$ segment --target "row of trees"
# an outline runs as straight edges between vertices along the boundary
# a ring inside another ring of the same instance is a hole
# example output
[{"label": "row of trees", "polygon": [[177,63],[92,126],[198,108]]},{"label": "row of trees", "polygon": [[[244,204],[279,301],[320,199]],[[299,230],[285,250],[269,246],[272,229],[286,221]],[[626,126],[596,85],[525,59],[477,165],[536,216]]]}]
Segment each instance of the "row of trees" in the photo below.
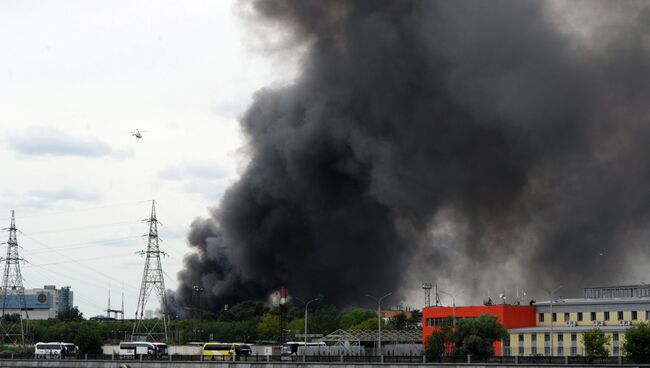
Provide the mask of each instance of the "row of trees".
[{"label": "row of trees", "polygon": [[[277,307],[271,308],[259,301],[246,301],[216,313],[207,313],[200,318],[185,320],[172,320],[169,329],[169,343],[184,343],[194,340],[237,341],[278,340],[280,328],[279,311]],[[29,321],[29,338],[34,341],[69,341],[78,345],[80,353],[96,354],[101,353],[101,345],[107,343],[116,343],[129,338],[132,330],[132,323],[127,321],[96,322],[86,320],[77,307],[62,310],[55,320],[43,321]],[[373,310],[355,307],[339,310],[334,306],[321,302],[310,305],[308,319],[309,333],[327,334],[340,328],[345,329],[372,330],[378,328],[377,313]],[[287,328],[296,333],[302,333],[304,326],[304,307],[289,303],[284,306],[288,322]],[[416,327],[422,317],[417,310],[410,315],[399,315],[387,323],[382,323],[383,329],[404,329]],[[4,319],[10,319],[14,316],[6,315]]]},{"label": "row of trees", "polygon": [[[622,350],[624,354],[632,357],[635,362],[640,363],[645,363],[650,362],[650,324],[646,322],[642,322],[629,328],[625,333],[625,338],[622,345]],[[591,358],[605,358],[609,356],[609,350],[608,348],[611,344],[611,337],[602,333],[600,329],[594,329],[587,332],[582,335],[582,341],[585,348],[585,354]]]}]

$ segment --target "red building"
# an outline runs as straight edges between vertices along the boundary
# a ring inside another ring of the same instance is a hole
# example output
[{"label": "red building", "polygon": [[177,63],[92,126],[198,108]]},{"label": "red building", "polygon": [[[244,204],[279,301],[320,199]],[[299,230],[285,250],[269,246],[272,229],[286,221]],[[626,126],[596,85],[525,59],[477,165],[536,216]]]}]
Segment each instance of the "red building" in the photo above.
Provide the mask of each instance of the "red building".
[{"label": "red building", "polygon": [[[502,324],[507,329],[527,327],[534,327],[536,323],[535,307],[531,306],[497,305],[492,305],[488,306],[468,306],[446,307],[425,307],[422,311],[423,344],[425,344],[427,339],[446,319],[454,316],[454,307],[456,319],[467,318],[473,318],[477,317],[481,314],[488,314],[496,317],[498,322]],[[494,342],[494,351],[497,356],[502,356],[501,341]]]}]

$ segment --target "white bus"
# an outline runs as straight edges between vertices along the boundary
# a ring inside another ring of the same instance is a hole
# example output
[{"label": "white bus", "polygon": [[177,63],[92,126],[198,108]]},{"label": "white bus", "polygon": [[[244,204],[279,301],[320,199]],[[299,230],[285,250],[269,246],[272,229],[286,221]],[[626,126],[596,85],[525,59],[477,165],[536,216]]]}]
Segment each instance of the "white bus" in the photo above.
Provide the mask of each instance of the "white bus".
[{"label": "white bus", "polygon": [[34,345],[36,359],[63,359],[73,357],[76,355],[76,347],[73,343],[57,342],[39,342]]},{"label": "white bus", "polygon": [[324,347],[326,346],[325,342],[308,342],[305,346],[305,342],[288,342],[282,345],[281,352],[282,360],[291,360],[291,357],[299,354],[299,347],[303,347],[300,350],[301,354],[306,354],[305,348],[320,347]]},{"label": "white bus", "polygon": [[119,346],[119,355],[121,359],[163,359],[168,357],[168,348],[165,343],[155,342],[121,342]]}]

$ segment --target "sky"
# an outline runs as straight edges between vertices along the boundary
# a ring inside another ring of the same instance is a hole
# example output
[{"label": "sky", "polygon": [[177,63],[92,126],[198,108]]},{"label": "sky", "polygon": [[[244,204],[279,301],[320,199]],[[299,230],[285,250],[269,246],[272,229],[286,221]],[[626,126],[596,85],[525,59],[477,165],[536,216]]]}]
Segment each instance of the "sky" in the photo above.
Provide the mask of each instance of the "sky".
[{"label": "sky", "polygon": [[[182,256],[189,251],[185,238],[190,223],[198,216],[207,216],[209,207],[215,206],[229,184],[236,180],[246,160],[238,119],[252,100],[255,90],[289,81],[295,71],[294,63],[265,56],[259,35],[244,24],[241,8],[229,0],[180,2],[160,1],[75,1],[60,2],[0,1],[0,105],[0,226],[9,226],[10,211],[15,209],[21,255],[26,261],[21,267],[26,289],[50,284],[72,287],[75,303],[87,318],[104,313],[110,288],[114,307],[119,306],[122,291],[127,319],[134,315],[145,260],[136,252],[146,247],[147,224],[141,221],[149,216],[152,199],[156,199],[162,250],[169,254],[163,259],[166,287],[176,289],[176,274],[182,267]],[[137,129],[144,131],[142,140],[137,140],[129,133]]]}]

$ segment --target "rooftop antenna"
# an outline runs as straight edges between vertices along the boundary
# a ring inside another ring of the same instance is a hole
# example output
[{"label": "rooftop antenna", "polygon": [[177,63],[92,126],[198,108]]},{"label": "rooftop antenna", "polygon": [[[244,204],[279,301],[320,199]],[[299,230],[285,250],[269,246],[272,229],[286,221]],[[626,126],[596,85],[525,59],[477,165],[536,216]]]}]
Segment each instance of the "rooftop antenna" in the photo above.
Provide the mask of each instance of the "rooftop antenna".
[{"label": "rooftop antenna", "polygon": [[438,286],[439,285],[435,284],[435,306],[437,307],[441,305],[441,303],[438,290]]},{"label": "rooftop antenna", "polygon": [[[24,291],[23,280],[19,264],[25,260],[19,257],[18,251],[19,247],[17,240],[17,229],[15,223],[15,214],[12,209],[10,227],[3,229],[9,232],[9,237],[7,243],[7,253],[4,259],[5,265],[0,293],[2,298],[2,312],[0,316],[0,330],[3,335],[3,343],[18,344],[25,347],[25,338],[27,327],[27,322],[29,318]],[[7,318],[5,320],[5,314],[14,314],[9,311],[18,309],[18,320]]]},{"label": "rooftop antenna", "polygon": [[[141,340],[156,340],[155,335],[162,335],[166,341],[168,337],[168,316],[167,299],[161,262],[161,255],[166,256],[165,252],[161,251],[159,246],[158,227],[159,222],[156,217],[155,202],[153,199],[150,218],[142,221],[149,223],[149,229],[147,246],[146,250],[137,253],[145,256],[145,264],[135,317],[132,336],[132,341]],[[160,300],[161,320],[156,319],[154,323],[148,324],[144,324],[145,315],[144,313],[149,297],[153,292]],[[159,332],[160,323],[162,326],[163,333]]]}]

